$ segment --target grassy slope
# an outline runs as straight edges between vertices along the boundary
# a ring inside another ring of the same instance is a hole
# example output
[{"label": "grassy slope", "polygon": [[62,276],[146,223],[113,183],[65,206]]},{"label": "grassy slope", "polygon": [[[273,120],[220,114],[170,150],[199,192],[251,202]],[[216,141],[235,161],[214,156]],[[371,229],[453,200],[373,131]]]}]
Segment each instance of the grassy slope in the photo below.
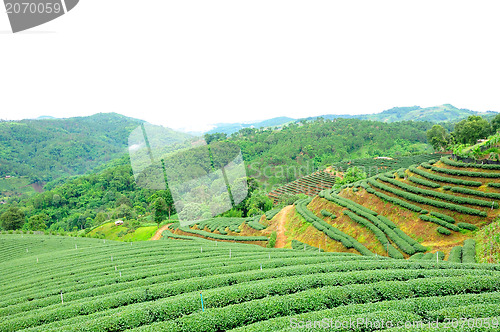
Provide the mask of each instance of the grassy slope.
[{"label": "grassy slope", "polygon": [[123,225],[115,225],[113,221],[100,226],[88,233],[92,236],[97,235],[104,235],[105,238],[110,240],[127,241],[143,241],[148,240],[154,235],[158,228],[157,226],[146,226],[140,227],[133,232],[121,236],[117,234],[121,232],[126,232],[130,229]]}]

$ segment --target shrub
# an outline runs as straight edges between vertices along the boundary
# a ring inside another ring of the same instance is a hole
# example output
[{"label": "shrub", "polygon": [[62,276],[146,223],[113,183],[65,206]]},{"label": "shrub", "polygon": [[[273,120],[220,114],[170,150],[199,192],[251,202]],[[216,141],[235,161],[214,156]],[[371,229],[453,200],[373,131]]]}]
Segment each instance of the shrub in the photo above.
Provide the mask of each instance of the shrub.
[{"label": "shrub", "polygon": [[467,188],[457,187],[452,187],[450,191],[455,192],[469,195],[473,195],[483,197],[496,199],[500,199],[500,193],[489,193],[471,189]]},{"label": "shrub", "polygon": [[476,257],[475,240],[471,239],[464,240],[464,244],[462,250],[462,263],[476,263]]},{"label": "shrub", "polygon": [[368,193],[373,194],[382,199],[393,204],[398,205],[402,207],[415,212],[419,212],[422,211],[422,208],[402,200],[396,197],[389,196],[370,187],[366,189]]},{"label": "shrub", "polygon": [[321,214],[325,217],[329,217],[333,219],[336,218],[336,215],[326,210],[322,209],[321,212]]},{"label": "shrub", "polygon": [[475,187],[481,186],[482,183],[477,181],[471,181],[453,178],[447,177],[442,176],[424,171],[419,169],[415,167],[409,167],[410,171],[421,176],[431,180],[461,185],[470,186],[477,186]]},{"label": "shrub", "polygon": [[315,252],[319,251],[324,252],[324,250],[307,244],[294,239],[293,239],[291,243],[292,249],[296,250],[315,251]]},{"label": "shrub", "polygon": [[492,182],[493,183],[488,183],[487,185],[494,188],[500,188],[500,183],[496,183]]},{"label": "shrub", "polygon": [[496,170],[500,170],[500,165],[496,164],[488,164],[470,163],[466,163],[450,159],[448,156],[445,156],[441,158],[441,160],[444,164],[456,167],[473,168],[478,168]]},{"label": "shrub", "polygon": [[454,203],[461,204],[468,204],[486,207],[495,206],[493,207],[498,208],[498,203],[494,203],[489,201],[482,200],[457,196],[420,188],[395,180],[380,176],[382,177],[379,178],[383,181],[399,187],[409,192],[421,195],[438,198],[444,200]]},{"label": "shrub", "polygon": [[443,208],[456,211],[460,213],[482,216],[487,216],[486,212],[471,208],[450,203],[438,201],[424,197],[411,193],[390,187],[384,184],[380,183],[375,180],[369,179],[368,182],[372,185],[379,188],[387,191],[404,198],[408,200],[414,201],[423,204],[434,206],[439,208]]},{"label": "shrub", "polygon": [[408,179],[412,182],[418,184],[433,188],[437,188],[441,187],[441,185],[434,182],[433,182],[419,178],[414,176],[410,176]]},{"label": "shrub", "polygon": [[432,166],[432,170],[436,172],[445,173],[443,174],[458,176],[474,177],[485,178],[500,178],[500,173],[482,172],[467,171],[461,170],[442,168]]},{"label": "shrub", "polygon": [[438,218],[450,223],[454,224],[455,223],[455,219],[453,217],[437,212],[430,212],[431,215]]},{"label": "shrub", "polygon": [[422,210],[421,212],[422,214],[426,214],[429,212],[426,210]]},{"label": "shrub", "polygon": [[424,221],[429,222],[431,222],[447,228],[454,231],[458,232],[460,230],[459,227],[453,224],[451,224],[443,220],[437,218],[431,217],[427,215],[420,215],[419,218]]},{"label": "shrub", "polygon": [[457,225],[459,228],[468,230],[475,231],[478,229],[477,226],[473,225],[473,224],[461,222],[462,223],[458,223]]},{"label": "shrub", "polygon": [[445,228],[440,226],[440,227],[437,228],[437,232],[443,235],[447,235],[446,236],[451,234],[451,231]]},{"label": "shrub", "polygon": [[276,244],[277,234],[276,232],[272,232],[267,245],[268,248],[274,248],[275,244]]},{"label": "shrub", "polygon": [[446,190],[450,190],[453,188],[450,186],[443,186],[443,189]]},{"label": "shrub", "polygon": [[448,260],[449,262],[460,263],[462,262],[462,247],[460,246],[456,246],[454,247],[453,247],[448,258]]}]

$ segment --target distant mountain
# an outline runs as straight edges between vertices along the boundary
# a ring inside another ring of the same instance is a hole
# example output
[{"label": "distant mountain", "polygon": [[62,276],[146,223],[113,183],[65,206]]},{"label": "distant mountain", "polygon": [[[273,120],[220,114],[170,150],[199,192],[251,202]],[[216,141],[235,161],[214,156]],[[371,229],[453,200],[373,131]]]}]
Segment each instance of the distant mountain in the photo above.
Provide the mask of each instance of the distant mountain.
[{"label": "distant mountain", "polygon": [[442,122],[454,122],[466,118],[471,115],[490,116],[498,113],[489,111],[484,113],[474,111],[467,109],[461,109],[449,104],[445,104],[443,105],[425,108],[421,108],[420,106],[402,107],[397,107],[374,114],[348,115],[341,115],[331,114],[319,116],[327,119],[344,118],[355,118],[364,120],[368,120],[384,122],[411,121],[425,121],[437,123]]},{"label": "distant mountain", "polygon": [[[116,113],[101,113],[90,116],[61,119],[54,119],[10,121],[0,122],[0,177],[7,176],[28,176],[31,182],[46,182],[62,177],[87,173],[95,168],[124,155],[128,152],[128,138],[131,132],[145,121],[127,117]],[[183,141],[192,136],[187,134],[176,132],[170,129],[166,129],[167,135],[171,135],[172,141]]]},{"label": "distant mountain", "polygon": [[286,117],[278,117],[258,122],[248,123],[217,123],[214,128],[205,133],[217,133],[215,132],[225,133],[229,135],[238,131],[243,128],[280,127],[291,122],[295,122],[303,120],[313,120],[318,118],[331,119],[343,118],[348,119],[357,119],[377,121],[390,123],[400,121],[426,121],[435,123],[446,122],[456,122],[465,118],[471,115],[479,115],[488,118],[498,113],[490,111],[482,113],[466,109],[460,109],[448,103],[443,105],[425,108],[419,106],[403,107],[396,107],[379,113],[371,114],[361,114],[357,115],[345,114],[329,114],[298,119]]},{"label": "distant mountain", "polygon": [[269,127],[279,127],[290,122],[296,121],[296,119],[287,117],[278,117],[266,120],[257,122],[245,123],[221,123],[215,124],[214,128],[205,133],[224,133],[228,135],[239,131],[244,128],[254,128],[258,129],[262,127],[266,128]]}]

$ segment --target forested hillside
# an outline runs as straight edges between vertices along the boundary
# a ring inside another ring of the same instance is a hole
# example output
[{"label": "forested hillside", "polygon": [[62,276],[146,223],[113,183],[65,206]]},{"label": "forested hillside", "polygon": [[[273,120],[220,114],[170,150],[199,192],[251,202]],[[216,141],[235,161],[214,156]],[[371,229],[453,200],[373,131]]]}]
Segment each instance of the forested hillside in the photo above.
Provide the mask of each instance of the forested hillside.
[{"label": "forested hillside", "polygon": [[[11,176],[27,176],[31,183],[40,182],[44,183],[65,176],[83,174],[102,164],[119,157],[127,152],[129,133],[144,121],[126,117],[115,113],[100,113],[86,117],[79,117],[64,119],[53,119],[8,121],[0,122],[0,177]],[[171,131],[172,135],[180,139],[184,140],[188,135]]]},{"label": "forested hillside", "polygon": [[312,121],[305,121],[288,125],[279,130],[245,128],[230,136],[229,140],[239,145],[248,168],[248,175],[270,185],[284,184],[311,173],[319,167],[329,165],[340,161],[381,156],[399,156],[432,151],[427,142],[426,131],[432,127],[432,123],[424,122],[407,122],[385,123],[353,119],[340,119],[328,120],[320,118]]}]

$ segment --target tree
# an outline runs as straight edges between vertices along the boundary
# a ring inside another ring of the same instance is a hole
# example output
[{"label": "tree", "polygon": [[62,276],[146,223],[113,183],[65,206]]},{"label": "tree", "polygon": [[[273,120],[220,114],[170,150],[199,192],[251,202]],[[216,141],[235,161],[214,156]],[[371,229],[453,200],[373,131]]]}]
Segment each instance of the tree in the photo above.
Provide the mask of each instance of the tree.
[{"label": "tree", "polygon": [[21,229],[25,222],[25,215],[23,211],[16,207],[10,207],[9,209],[0,216],[0,220],[3,228],[6,230],[12,230]]},{"label": "tree", "polygon": [[44,213],[40,213],[29,218],[27,223],[26,225],[28,230],[37,231],[41,231],[46,229],[46,224],[49,219],[48,215]]},{"label": "tree", "polygon": [[163,197],[159,197],[154,201],[153,206],[154,219],[158,226],[159,228],[160,223],[164,220],[167,214],[168,210],[168,208],[164,198]]},{"label": "tree", "polygon": [[449,140],[449,136],[444,128],[440,125],[434,125],[431,129],[427,131],[427,136],[428,142],[432,145],[435,150],[440,150],[445,149],[448,144]]},{"label": "tree", "polygon": [[500,114],[497,114],[491,121],[492,134],[495,134],[500,127]]},{"label": "tree", "polygon": [[482,138],[486,138],[491,132],[491,127],[487,120],[484,119],[480,116],[469,116],[468,118],[459,122],[455,126],[455,137],[458,142],[464,144],[471,144],[475,143],[478,139]]},{"label": "tree", "polygon": [[355,166],[353,166],[348,169],[344,174],[343,178],[337,177],[335,183],[335,188],[339,188],[343,185],[356,182],[367,178],[367,176],[365,172],[359,168]]}]

